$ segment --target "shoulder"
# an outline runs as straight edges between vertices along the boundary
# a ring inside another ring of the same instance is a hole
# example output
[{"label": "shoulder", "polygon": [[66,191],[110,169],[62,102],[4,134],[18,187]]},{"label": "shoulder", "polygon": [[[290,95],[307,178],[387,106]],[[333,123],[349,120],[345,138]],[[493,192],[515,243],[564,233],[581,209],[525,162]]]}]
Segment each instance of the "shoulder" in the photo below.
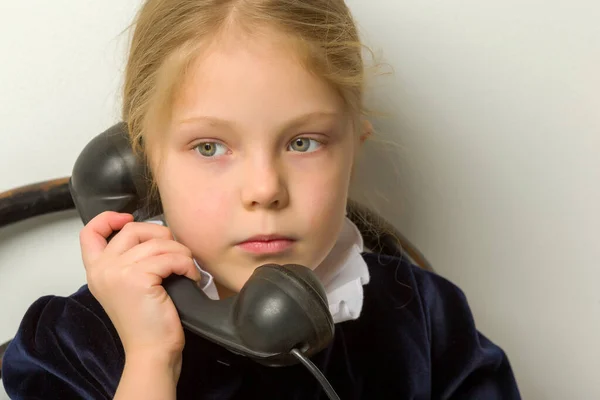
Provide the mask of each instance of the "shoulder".
[{"label": "shoulder", "polygon": [[62,398],[104,398],[118,382],[118,365],[124,362],[124,355],[116,332],[107,315],[85,285],[70,296],[44,296],[34,301],[27,310],[13,339],[6,350],[3,360],[2,380],[8,395],[15,399],[33,397],[40,393],[60,393]]},{"label": "shoulder", "polygon": [[467,297],[462,289],[449,280],[434,272],[423,269],[413,264],[407,258],[368,253],[362,254],[368,266],[371,279],[369,284],[365,286],[365,303],[370,305],[370,309],[387,310],[397,310],[396,315],[411,313],[412,319],[420,321],[420,328],[434,349],[437,344],[431,340],[435,332],[452,331],[460,326],[464,333],[468,331],[473,335],[477,335],[474,318]]},{"label": "shoulder", "polygon": [[105,340],[116,335],[114,327],[100,304],[91,293],[86,284],[71,295],[65,297],[52,295],[44,296],[35,301],[27,310],[21,322],[16,339],[26,339],[40,351],[44,350],[47,339],[53,338],[55,344],[63,345],[76,348],[79,344],[87,346],[98,336]]},{"label": "shoulder", "polygon": [[428,352],[431,347],[435,345],[431,340],[434,336],[433,331],[455,323],[459,320],[465,325],[470,327],[474,325],[467,298],[462,290],[456,285],[447,279],[431,271],[425,270],[413,264],[406,257],[397,257],[372,253],[362,253],[369,270],[370,280],[364,288],[363,320],[369,325],[380,324],[387,329],[397,329],[401,326],[403,333],[418,338],[418,342],[427,347],[424,351]]},{"label": "shoulder", "polygon": [[[520,399],[516,381],[507,356],[503,349],[479,331],[465,294],[458,286],[442,276],[414,265],[404,258],[365,253],[363,257],[367,263],[371,276],[371,282],[365,286],[365,311],[385,320],[391,331],[399,338],[409,335],[411,345],[417,343],[427,355],[432,381],[432,395],[436,398]],[[374,316],[366,316],[369,321]]]},{"label": "shoulder", "polygon": [[379,293],[396,307],[401,306],[408,306],[412,303],[418,304],[420,311],[426,314],[439,307],[468,307],[468,301],[463,291],[451,281],[434,272],[426,270],[411,263],[409,259],[405,257],[390,256],[373,253],[362,253],[367,264],[370,275],[370,283],[365,288],[368,292]]}]

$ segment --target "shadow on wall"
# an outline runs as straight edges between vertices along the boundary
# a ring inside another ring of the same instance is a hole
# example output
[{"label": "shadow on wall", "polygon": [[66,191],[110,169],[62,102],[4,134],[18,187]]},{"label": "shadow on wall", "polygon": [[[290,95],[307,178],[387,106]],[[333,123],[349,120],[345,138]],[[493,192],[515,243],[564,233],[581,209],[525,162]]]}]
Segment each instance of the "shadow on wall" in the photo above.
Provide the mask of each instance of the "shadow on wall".
[{"label": "shadow on wall", "polygon": [[[418,159],[411,147],[410,139],[418,135],[415,131],[414,123],[406,115],[406,107],[400,104],[398,98],[403,96],[391,91],[398,92],[398,85],[392,82],[397,79],[395,75],[374,77],[375,83],[368,91],[367,105],[374,115],[368,117],[374,126],[374,133],[364,144],[356,164],[350,194],[351,198],[363,204],[381,215],[398,229],[406,233],[409,240],[413,240],[411,234],[414,221],[412,210],[419,200],[413,197],[419,194],[414,188],[422,187],[425,180],[417,166],[421,166],[428,160]],[[421,247],[425,244],[414,243]],[[413,184],[417,179],[418,185]]]}]

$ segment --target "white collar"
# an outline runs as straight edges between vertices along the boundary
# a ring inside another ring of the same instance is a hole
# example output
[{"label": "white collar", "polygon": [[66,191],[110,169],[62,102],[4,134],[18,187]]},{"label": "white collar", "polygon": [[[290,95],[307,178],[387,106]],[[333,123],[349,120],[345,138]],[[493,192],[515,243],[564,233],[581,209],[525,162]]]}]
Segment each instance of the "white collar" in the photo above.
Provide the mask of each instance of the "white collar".
[{"label": "white collar", "polygon": [[[335,323],[356,319],[360,316],[363,304],[363,286],[369,283],[370,277],[367,265],[362,255],[364,248],[363,238],[359,230],[353,222],[346,217],[339,237],[331,251],[325,259],[314,271],[325,287],[330,311]],[[195,262],[198,269],[201,273],[202,278],[200,284],[203,291],[213,300],[219,299],[213,276],[208,272],[204,270]],[[162,218],[154,218],[146,222],[165,224]]]}]

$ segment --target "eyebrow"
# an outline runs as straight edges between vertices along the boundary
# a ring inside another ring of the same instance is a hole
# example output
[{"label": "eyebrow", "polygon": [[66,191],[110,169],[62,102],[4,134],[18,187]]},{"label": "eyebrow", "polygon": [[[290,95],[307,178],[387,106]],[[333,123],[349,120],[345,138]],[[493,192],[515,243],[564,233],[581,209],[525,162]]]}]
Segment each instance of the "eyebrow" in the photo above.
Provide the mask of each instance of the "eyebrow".
[{"label": "eyebrow", "polygon": [[[299,115],[283,124],[283,129],[286,130],[299,126],[315,119],[327,119],[338,118],[343,115],[339,112],[317,111]],[[213,127],[223,127],[232,129],[235,123],[231,121],[217,117],[211,116],[193,116],[195,117],[186,118],[178,121],[177,125],[190,125],[200,123],[208,124]]]}]

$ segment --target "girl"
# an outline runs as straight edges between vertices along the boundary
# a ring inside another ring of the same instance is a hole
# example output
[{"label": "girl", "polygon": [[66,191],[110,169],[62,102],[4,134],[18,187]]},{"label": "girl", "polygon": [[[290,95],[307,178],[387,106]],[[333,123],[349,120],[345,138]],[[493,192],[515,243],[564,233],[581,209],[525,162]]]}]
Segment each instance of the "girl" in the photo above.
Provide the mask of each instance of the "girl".
[{"label": "girl", "polygon": [[353,167],[362,143],[370,135],[370,125],[363,117],[363,65],[358,35],[350,12],[342,0],[147,0],[139,12],[126,69],[123,110],[133,148],[147,163],[154,183],[151,195],[159,198],[167,225],[132,222],[132,216],[109,211],[99,215],[81,230],[80,243],[88,284],[69,297],[45,296],[30,307],[4,359],[4,387],[11,398],[162,399],[314,399],[326,397],[319,384],[302,365],[272,369],[230,352],[182,329],[175,307],[160,282],[172,273],[198,281],[212,298],[225,298],[238,292],[258,265],[296,263],[311,267],[326,287],[336,330],[332,344],[312,359],[342,399],[519,399],[519,393],[505,352],[477,331],[463,293],[446,280],[408,264],[406,260],[370,254],[363,249],[361,235],[345,214]]}]

